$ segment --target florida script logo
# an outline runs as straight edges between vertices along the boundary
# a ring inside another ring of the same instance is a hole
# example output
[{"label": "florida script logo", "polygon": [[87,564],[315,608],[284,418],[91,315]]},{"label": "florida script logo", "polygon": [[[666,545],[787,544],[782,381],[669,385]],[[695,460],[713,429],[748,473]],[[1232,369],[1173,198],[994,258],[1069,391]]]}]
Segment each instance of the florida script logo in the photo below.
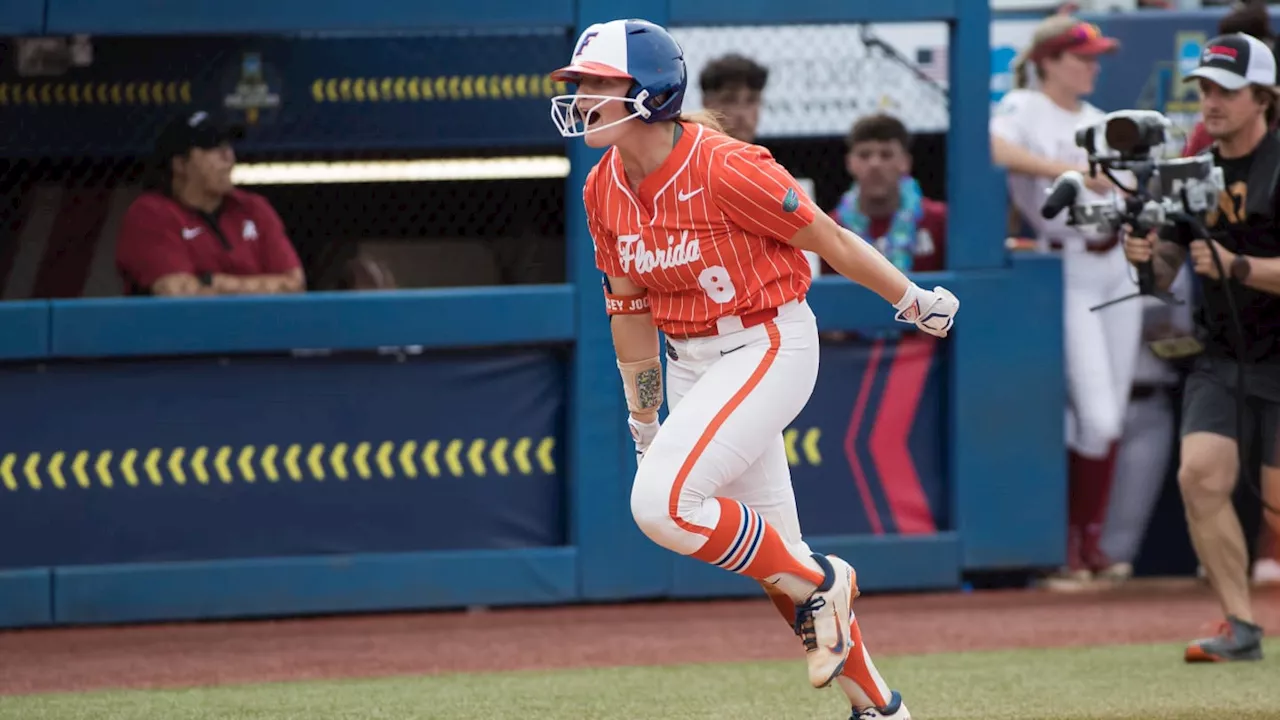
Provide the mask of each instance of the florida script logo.
[{"label": "florida script logo", "polygon": [[689,237],[690,231],[684,229],[681,233],[678,244],[674,235],[667,235],[667,247],[648,248],[641,235],[619,235],[618,240],[619,258],[624,272],[629,272],[634,262],[635,273],[642,274],[650,273],[656,268],[666,269],[687,265],[701,259],[699,240]]}]

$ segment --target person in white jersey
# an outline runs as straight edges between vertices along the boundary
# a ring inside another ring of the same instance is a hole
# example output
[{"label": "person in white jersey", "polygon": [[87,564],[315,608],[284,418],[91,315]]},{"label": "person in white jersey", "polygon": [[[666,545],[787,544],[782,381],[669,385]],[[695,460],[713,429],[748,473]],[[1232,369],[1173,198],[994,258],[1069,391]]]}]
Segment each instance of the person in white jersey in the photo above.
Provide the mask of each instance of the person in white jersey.
[{"label": "person in white jersey", "polygon": [[[1114,563],[1099,579],[1119,583],[1130,578],[1154,510],[1175,457],[1175,441],[1178,437],[1176,403],[1180,398],[1179,390],[1191,358],[1164,359],[1153,351],[1157,344],[1165,345],[1161,353],[1168,353],[1177,340],[1190,338],[1194,331],[1191,304],[1174,305],[1153,297],[1143,297],[1141,303],[1143,307],[1143,339],[1136,362],[1133,385],[1120,444],[1101,543],[1104,552]],[[1177,298],[1190,297],[1193,275],[1186,266],[1177,274],[1168,292]]]},{"label": "person in white jersey", "polygon": [[1067,225],[1068,211],[1046,221],[1040,213],[1054,179],[1071,169],[1084,174],[1086,187],[1080,201],[1098,203],[1118,191],[1105,176],[1089,177],[1086,152],[1074,142],[1077,128],[1101,122],[1105,114],[1082,98],[1092,93],[1100,67],[1100,56],[1116,51],[1119,42],[1103,36],[1096,26],[1059,14],[1043,20],[1034,33],[1031,44],[1014,62],[1014,87],[993,111],[990,128],[994,163],[1007,171],[1010,200],[1021,222],[1032,230],[1039,251],[1061,253],[1064,268],[1065,344],[1068,399],[1066,411],[1069,491],[1067,556],[1065,566],[1048,580],[1053,589],[1075,589],[1086,585],[1111,565],[1099,543],[1108,503],[1108,495],[1140,341],[1142,304],[1135,301],[1122,302],[1093,313],[1089,308],[1134,292],[1137,286],[1116,235],[1096,236]]}]

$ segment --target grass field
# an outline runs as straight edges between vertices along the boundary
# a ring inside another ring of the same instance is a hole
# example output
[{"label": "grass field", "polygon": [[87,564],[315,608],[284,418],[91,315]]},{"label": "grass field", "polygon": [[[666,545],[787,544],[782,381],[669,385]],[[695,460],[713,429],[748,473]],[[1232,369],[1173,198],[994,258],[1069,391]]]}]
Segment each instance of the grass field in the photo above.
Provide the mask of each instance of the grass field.
[{"label": "grass field", "polygon": [[[546,672],[514,672],[232,686],[156,691],[123,691],[0,697],[0,720],[204,720],[241,718],[259,720],[377,720],[509,718],[515,720],[653,720],[842,719],[849,717],[838,688],[816,691],[807,686],[803,661],[612,668]],[[1074,720],[1093,717],[1114,720],[1192,720],[1206,717],[1257,720],[1280,718],[1280,642],[1268,643],[1269,658],[1261,663],[1191,666],[1181,663],[1181,645],[1135,645],[1092,648],[959,653],[891,657],[878,662],[883,673],[905,696],[916,720]]]}]

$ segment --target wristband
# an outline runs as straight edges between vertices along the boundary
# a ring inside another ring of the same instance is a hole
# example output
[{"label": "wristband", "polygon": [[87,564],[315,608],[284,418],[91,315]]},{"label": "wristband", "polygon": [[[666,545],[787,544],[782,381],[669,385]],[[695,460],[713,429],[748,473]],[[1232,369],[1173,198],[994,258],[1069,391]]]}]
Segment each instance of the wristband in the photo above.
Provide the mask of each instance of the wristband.
[{"label": "wristband", "polygon": [[663,405],[663,389],[660,359],[656,357],[634,362],[617,362],[623,381],[624,390],[629,410],[634,413],[654,412]]},{"label": "wristband", "polygon": [[1249,275],[1251,270],[1251,264],[1246,256],[1237,254],[1233,260],[1229,269],[1230,276],[1239,283],[1243,284]]},{"label": "wristband", "polygon": [[634,295],[618,295],[605,292],[606,311],[609,315],[630,314],[642,314],[650,312],[650,305],[647,292]]}]

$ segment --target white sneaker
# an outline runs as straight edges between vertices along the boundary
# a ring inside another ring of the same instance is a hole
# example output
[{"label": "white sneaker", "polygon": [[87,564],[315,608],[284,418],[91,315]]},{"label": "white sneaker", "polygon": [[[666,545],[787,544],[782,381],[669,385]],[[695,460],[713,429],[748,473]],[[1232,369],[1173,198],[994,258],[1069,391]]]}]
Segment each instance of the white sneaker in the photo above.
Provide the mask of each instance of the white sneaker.
[{"label": "white sneaker", "polygon": [[1094,585],[1094,577],[1092,572],[1086,569],[1072,570],[1064,567],[1040,580],[1039,586],[1049,591],[1062,593],[1081,592],[1093,589]]},{"label": "white sneaker", "polygon": [[881,708],[870,708],[862,711],[854,710],[849,720],[911,720],[910,714],[901,697],[900,693],[896,691],[891,691],[890,702]]},{"label": "white sneaker", "polygon": [[795,629],[805,644],[810,682],[816,688],[824,688],[840,675],[851,649],[850,628],[851,603],[857,595],[856,574],[850,565],[836,556],[824,556],[814,553],[813,558],[824,570],[826,577],[823,585],[816,589],[804,603],[797,603]]},{"label": "white sneaker", "polygon": [[1134,572],[1132,564],[1127,562],[1117,562],[1111,564],[1095,575],[1096,579],[1114,584],[1120,584],[1132,579]]},{"label": "white sneaker", "polygon": [[1256,560],[1253,567],[1252,578],[1253,583],[1260,586],[1268,586],[1280,584],[1280,562],[1275,559],[1267,558]]}]

